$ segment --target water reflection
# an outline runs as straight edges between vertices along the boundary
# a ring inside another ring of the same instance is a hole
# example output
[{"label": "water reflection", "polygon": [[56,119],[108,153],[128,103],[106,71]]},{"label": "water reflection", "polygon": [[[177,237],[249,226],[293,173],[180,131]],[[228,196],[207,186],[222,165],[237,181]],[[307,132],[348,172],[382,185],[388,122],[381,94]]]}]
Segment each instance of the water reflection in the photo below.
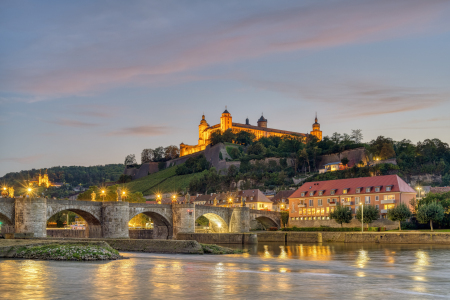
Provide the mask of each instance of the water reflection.
[{"label": "water reflection", "polygon": [[[420,251],[413,245],[387,246],[383,245],[331,244],[288,244],[266,243],[248,247],[249,251],[246,255],[174,255],[135,253],[123,253],[130,259],[108,262],[94,262],[88,263],[16,260],[0,260],[0,299],[7,299],[137,299],[141,298],[164,299],[265,299],[319,298],[323,299],[346,298],[395,299],[450,298],[450,290],[447,277],[450,266],[450,246],[422,247]],[[421,272],[411,274],[411,269]]]}]

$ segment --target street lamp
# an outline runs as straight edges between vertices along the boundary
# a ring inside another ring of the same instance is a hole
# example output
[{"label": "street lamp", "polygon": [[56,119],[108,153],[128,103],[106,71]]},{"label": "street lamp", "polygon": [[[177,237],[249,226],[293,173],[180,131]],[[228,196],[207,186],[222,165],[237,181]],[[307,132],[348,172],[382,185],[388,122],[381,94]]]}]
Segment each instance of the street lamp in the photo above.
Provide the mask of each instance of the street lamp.
[{"label": "street lamp", "polygon": [[157,194],[157,203],[160,204],[161,204],[161,194]]},{"label": "street lamp", "polygon": [[230,196],[229,201],[229,207],[233,206],[232,205],[232,199]]},{"label": "street lamp", "polygon": [[172,203],[175,203],[176,201],[176,195],[174,195],[176,194],[172,195]]},{"label": "street lamp", "polygon": [[362,209],[362,217],[361,222],[362,224],[361,233],[363,233],[363,228],[364,224],[363,220],[364,214],[363,216],[364,210],[364,205],[363,203],[361,207]]},{"label": "street lamp", "polygon": [[100,197],[101,195],[102,198],[102,202],[104,202],[104,199],[106,195],[105,192],[105,190],[102,190],[101,193]]},{"label": "street lamp", "polygon": [[126,193],[124,190],[122,193],[122,198],[126,199],[127,197]]},{"label": "street lamp", "polygon": [[421,192],[422,188],[420,187],[415,188],[418,189],[419,193],[419,199],[421,199]]},{"label": "street lamp", "polygon": [[26,195],[27,193],[27,198],[29,198],[32,192],[32,188],[30,187],[28,187],[27,190]]}]

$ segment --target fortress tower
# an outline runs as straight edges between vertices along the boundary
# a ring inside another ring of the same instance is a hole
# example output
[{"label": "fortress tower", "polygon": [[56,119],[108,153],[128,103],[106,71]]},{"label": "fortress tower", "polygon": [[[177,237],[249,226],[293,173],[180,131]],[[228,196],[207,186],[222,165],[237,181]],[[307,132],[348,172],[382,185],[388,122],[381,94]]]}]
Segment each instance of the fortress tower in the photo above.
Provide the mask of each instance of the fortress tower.
[{"label": "fortress tower", "polygon": [[207,127],[208,129],[209,125],[205,119],[204,113],[202,116],[202,119],[198,127],[199,127],[199,136],[198,145],[204,145],[206,141],[205,140],[204,133]]},{"label": "fortress tower", "polygon": [[226,108],[224,112],[223,112],[221,117],[220,120],[220,130],[223,132],[227,130],[227,129],[232,127],[232,118],[230,113],[228,111],[226,106]]},{"label": "fortress tower", "polygon": [[315,122],[312,126],[313,130],[309,133],[312,135],[316,136],[320,142],[322,139],[322,131],[320,129],[320,124],[318,122],[317,114],[316,112]]},{"label": "fortress tower", "polygon": [[257,122],[259,128],[260,127],[267,128],[267,119],[264,118],[262,114],[260,118]]}]

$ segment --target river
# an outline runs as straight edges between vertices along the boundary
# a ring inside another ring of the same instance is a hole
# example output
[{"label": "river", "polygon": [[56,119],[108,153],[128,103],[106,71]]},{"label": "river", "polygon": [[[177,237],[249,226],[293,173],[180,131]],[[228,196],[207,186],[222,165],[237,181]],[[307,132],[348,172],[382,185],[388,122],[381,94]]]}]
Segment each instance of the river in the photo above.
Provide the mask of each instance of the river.
[{"label": "river", "polygon": [[184,299],[369,299],[450,299],[450,247],[435,245],[318,244],[293,244],[262,243],[247,247],[249,253],[232,255],[172,255],[137,253],[121,253],[129,259],[105,262],[71,262],[0,259],[0,299]]}]

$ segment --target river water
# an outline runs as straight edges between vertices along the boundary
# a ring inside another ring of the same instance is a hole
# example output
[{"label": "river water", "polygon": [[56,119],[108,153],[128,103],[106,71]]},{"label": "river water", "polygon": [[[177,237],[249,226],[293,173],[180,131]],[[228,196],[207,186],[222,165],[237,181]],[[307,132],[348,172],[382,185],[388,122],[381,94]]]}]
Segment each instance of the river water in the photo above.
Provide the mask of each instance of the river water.
[{"label": "river water", "polygon": [[[172,255],[137,253],[121,253],[129,259],[106,262],[70,262],[0,259],[0,299],[184,299],[366,299],[450,299],[450,246],[433,245],[312,244],[295,244],[262,243],[247,247],[249,253],[232,255]],[[234,245],[227,245],[231,247],[241,247]]]}]

